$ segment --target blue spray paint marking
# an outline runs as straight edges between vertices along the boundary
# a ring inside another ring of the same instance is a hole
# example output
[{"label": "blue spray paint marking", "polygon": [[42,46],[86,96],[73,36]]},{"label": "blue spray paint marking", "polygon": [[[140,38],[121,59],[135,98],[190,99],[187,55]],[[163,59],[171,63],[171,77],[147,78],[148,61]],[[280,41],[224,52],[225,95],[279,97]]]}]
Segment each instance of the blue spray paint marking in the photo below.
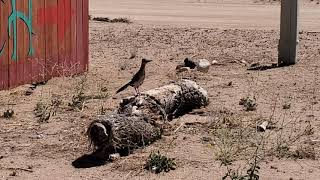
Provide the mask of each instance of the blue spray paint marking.
[{"label": "blue spray paint marking", "polygon": [[2,46],[0,50],[0,58],[2,56],[4,48],[6,44],[6,41],[5,41]]},{"label": "blue spray paint marking", "polygon": [[[17,47],[18,43],[17,38],[17,22],[18,18],[24,22],[27,27],[28,31],[29,39],[29,45],[28,56],[32,56],[34,54],[34,50],[32,44],[32,36],[33,32],[32,23],[32,0],[28,0],[28,17],[23,13],[19,11],[17,11],[16,6],[16,0],[11,0],[11,4],[12,6],[11,10],[11,14],[8,19],[8,33],[10,40],[12,37],[13,41],[13,50],[11,58],[15,61],[17,60]],[[6,43],[5,41],[0,51],[0,57],[2,54]]]},{"label": "blue spray paint marking", "polygon": [[[0,50],[0,58],[2,55],[3,51],[6,44],[6,41],[5,41],[2,46]],[[4,0],[1,0],[3,4],[4,2],[5,4]]]}]

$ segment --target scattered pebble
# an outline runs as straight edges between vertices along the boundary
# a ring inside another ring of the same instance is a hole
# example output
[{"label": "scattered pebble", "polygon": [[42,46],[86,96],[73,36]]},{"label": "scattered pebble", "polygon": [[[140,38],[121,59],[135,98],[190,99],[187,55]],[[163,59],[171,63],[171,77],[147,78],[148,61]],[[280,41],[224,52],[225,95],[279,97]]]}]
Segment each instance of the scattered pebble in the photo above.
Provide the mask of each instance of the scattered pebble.
[{"label": "scattered pebble", "polygon": [[16,171],[13,171],[13,172],[8,175],[10,176],[17,176],[17,175]]},{"label": "scattered pebble", "polygon": [[204,142],[208,142],[212,141],[212,138],[208,137],[202,137],[202,141]]},{"label": "scattered pebble", "polygon": [[245,60],[241,60],[240,62],[246,65],[248,64]]},{"label": "scattered pebble", "polygon": [[26,90],[25,95],[28,96],[32,95],[33,94],[33,90],[29,88],[30,89]]},{"label": "scattered pebble", "polygon": [[216,60],[214,60],[210,63],[213,65],[217,65],[218,63],[218,61]]},{"label": "scattered pebble", "polygon": [[270,166],[271,169],[276,169],[277,171],[278,168],[274,166]]},{"label": "scattered pebble", "polygon": [[200,59],[197,67],[197,70],[201,72],[206,72],[204,73],[208,72],[209,69],[211,64],[208,60],[204,59]]},{"label": "scattered pebble", "polygon": [[183,140],[187,140],[187,139],[186,135],[184,138],[183,136]]}]

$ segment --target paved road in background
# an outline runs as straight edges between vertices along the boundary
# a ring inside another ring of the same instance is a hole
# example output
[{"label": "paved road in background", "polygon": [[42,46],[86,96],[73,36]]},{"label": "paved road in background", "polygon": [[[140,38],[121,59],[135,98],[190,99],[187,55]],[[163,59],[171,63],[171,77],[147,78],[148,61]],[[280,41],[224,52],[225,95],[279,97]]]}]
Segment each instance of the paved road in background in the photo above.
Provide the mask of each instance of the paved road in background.
[{"label": "paved road in background", "polygon": [[[94,16],[119,17],[127,17],[139,23],[148,24],[160,24],[181,25],[205,27],[235,28],[256,29],[278,29],[280,21],[280,5],[276,4],[268,5],[256,4],[249,0],[201,0],[201,2],[198,0],[90,0],[90,14]],[[320,5],[310,4],[301,6],[300,11],[300,26],[302,30],[320,31]]]}]

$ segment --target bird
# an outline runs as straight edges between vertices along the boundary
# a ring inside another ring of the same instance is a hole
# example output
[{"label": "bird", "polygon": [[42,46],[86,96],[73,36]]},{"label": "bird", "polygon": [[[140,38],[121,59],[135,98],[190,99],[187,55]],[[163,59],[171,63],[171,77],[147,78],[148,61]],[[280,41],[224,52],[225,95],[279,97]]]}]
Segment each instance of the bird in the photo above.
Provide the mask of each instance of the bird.
[{"label": "bird", "polygon": [[145,78],[145,70],[146,64],[152,61],[152,60],[147,59],[143,58],[141,64],[139,71],[135,74],[129,82],[116,91],[116,94],[124,90],[129,86],[134,87],[135,90],[138,96],[139,94],[140,96],[139,87],[142,85]]}]

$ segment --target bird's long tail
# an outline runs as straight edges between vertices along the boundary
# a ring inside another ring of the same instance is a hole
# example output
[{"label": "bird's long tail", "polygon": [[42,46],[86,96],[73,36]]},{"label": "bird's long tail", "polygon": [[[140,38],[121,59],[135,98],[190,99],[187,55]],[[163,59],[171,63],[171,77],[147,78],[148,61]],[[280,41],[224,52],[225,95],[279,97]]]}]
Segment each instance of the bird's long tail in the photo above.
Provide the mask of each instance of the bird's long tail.
[{"label": "bird's long tail", "polygon": [[126,89],[130,84],[128,82],[127,84],[123,86],[119,89],[116,91],[116,94]]}]

